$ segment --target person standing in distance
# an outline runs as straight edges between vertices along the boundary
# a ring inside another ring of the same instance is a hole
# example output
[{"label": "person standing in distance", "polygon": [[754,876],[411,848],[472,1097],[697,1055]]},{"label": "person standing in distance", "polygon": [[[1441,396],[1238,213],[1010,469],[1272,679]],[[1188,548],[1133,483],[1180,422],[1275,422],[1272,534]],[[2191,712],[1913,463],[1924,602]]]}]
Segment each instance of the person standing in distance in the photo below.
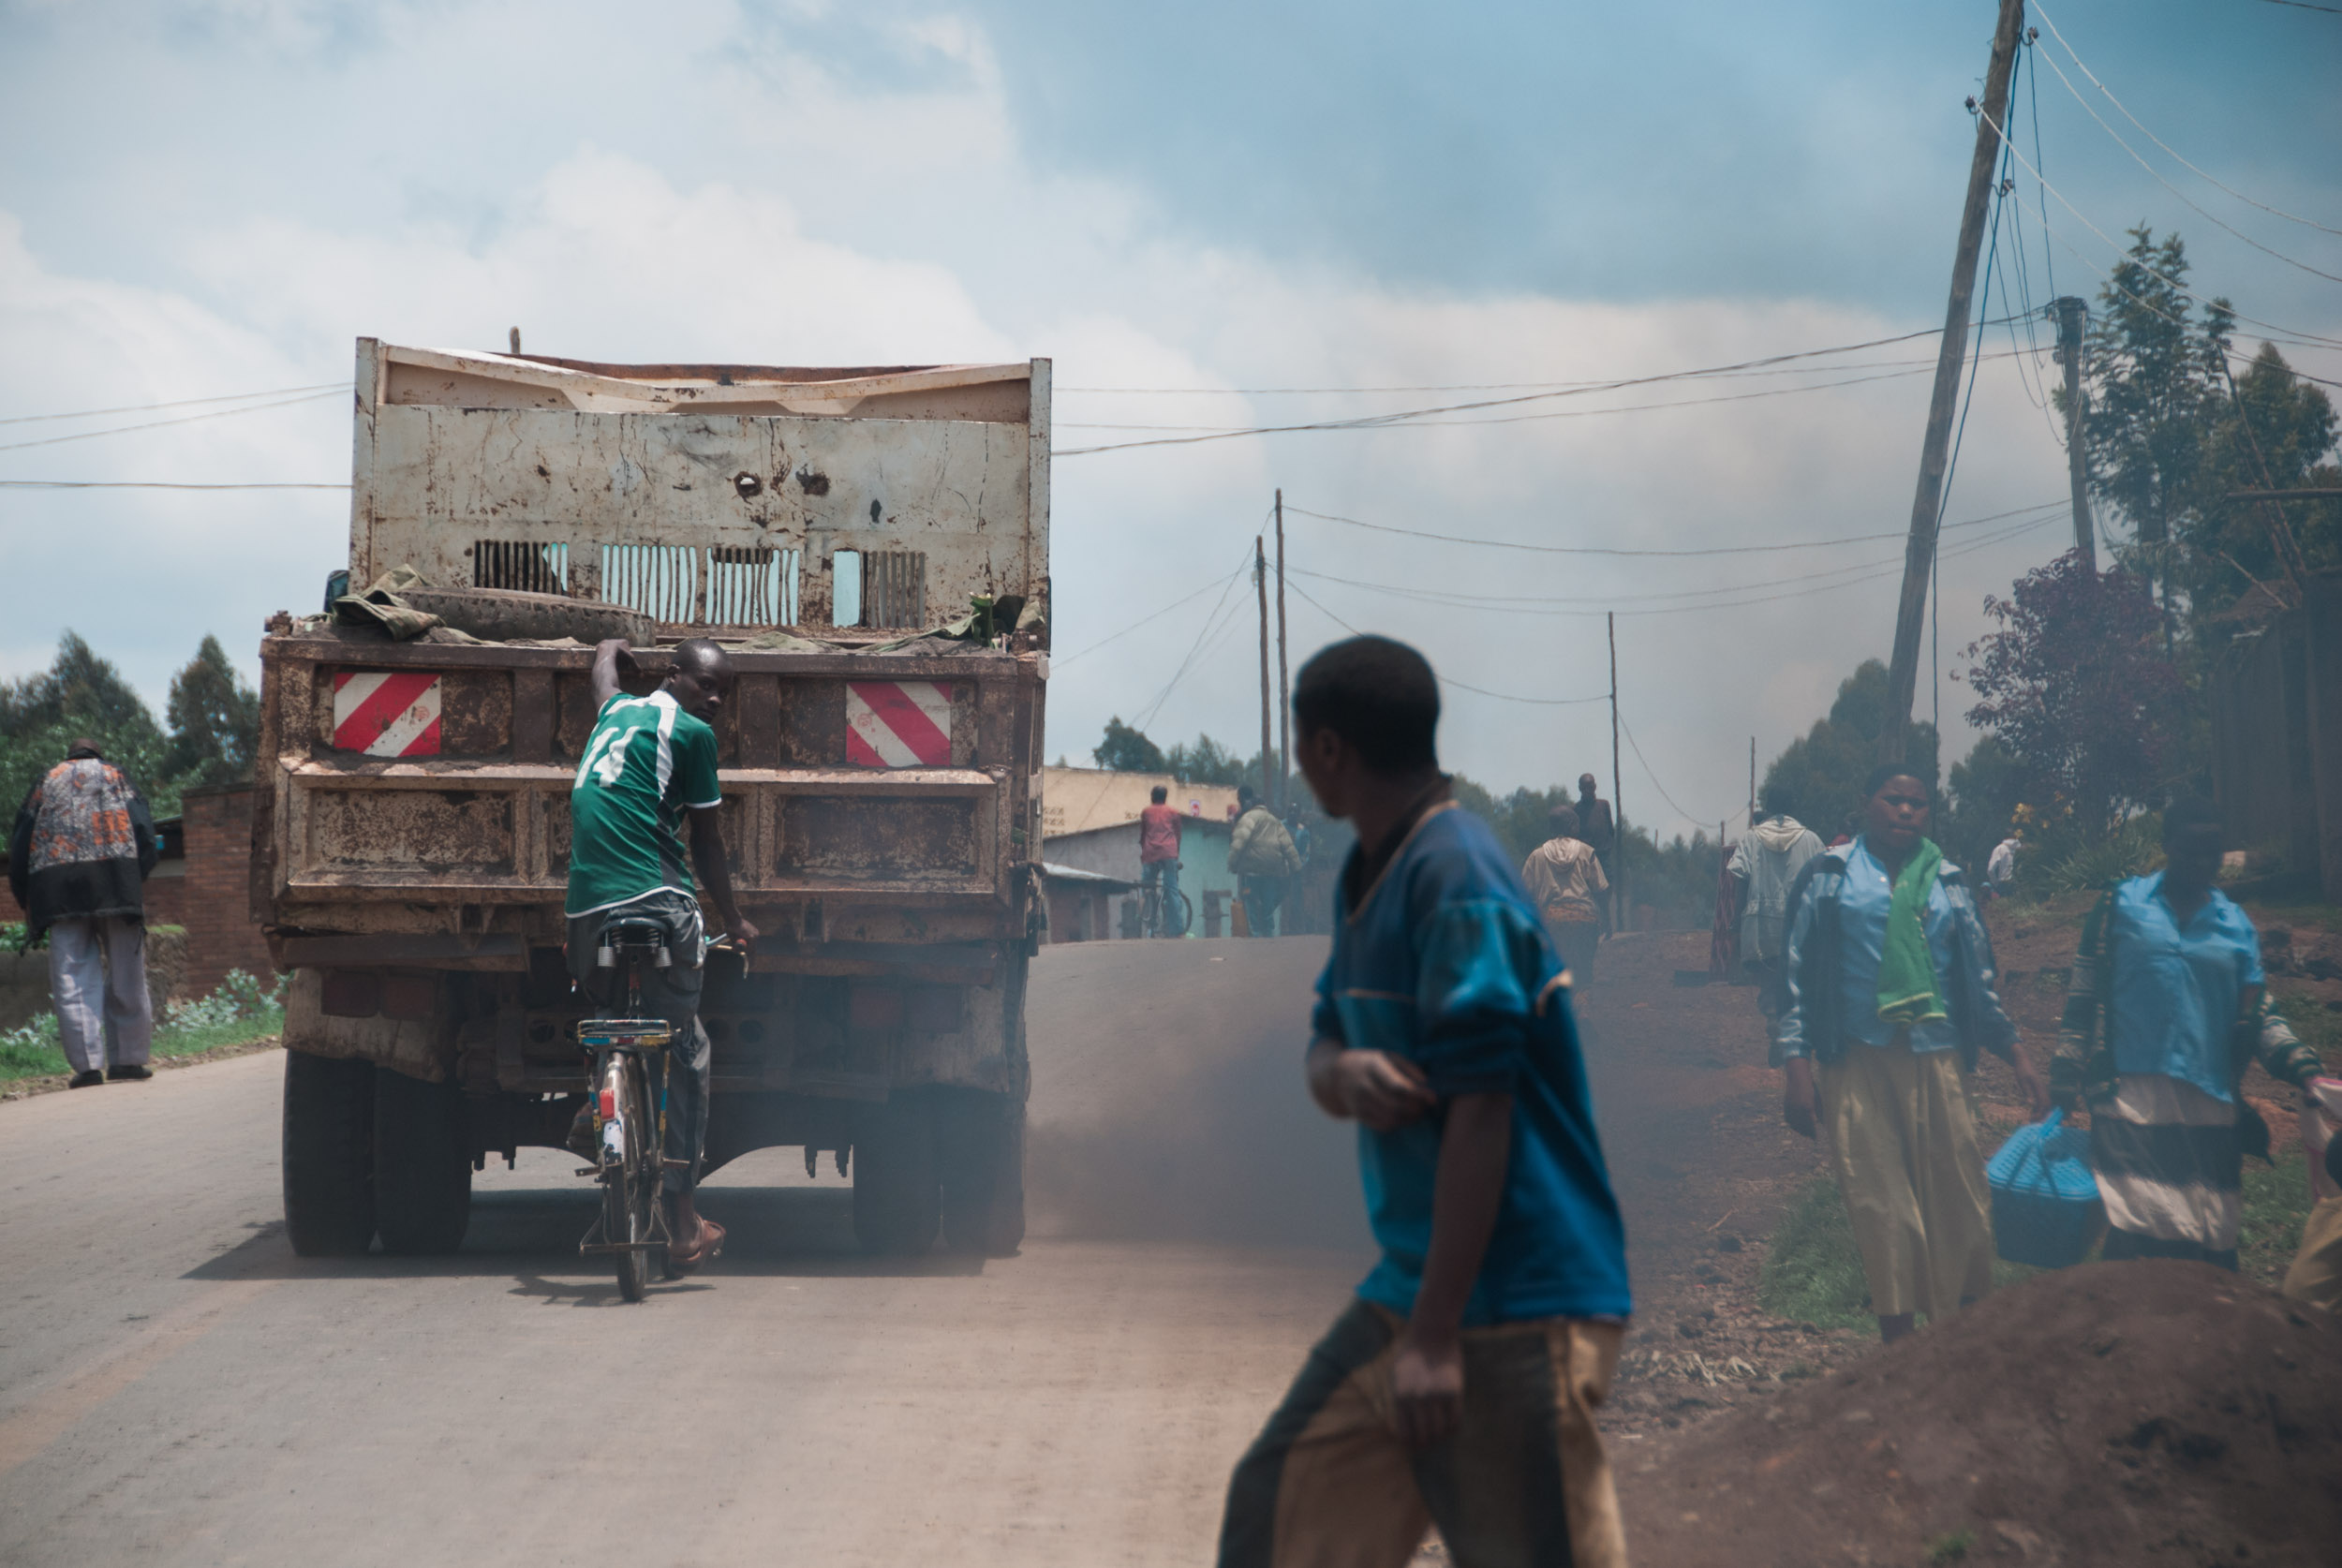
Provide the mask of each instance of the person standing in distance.
[{"label": "person standing in distance", "polygon": [[[1576,836],[1593,849],[1601,869],[1606,889],[1615,889],[1617,877],[1616,857],[1619,846],[1615,817],[1611,804],[1598,796],[1596,777],[1590,773],[1581,775],[1578,782],[1579,797],[1574,807],[1579,822]],[[1623,927],[1624,922],[1610,917],[1614,899],[1607,893],[1600,901],[1601,933],[1607,935]]]},{"label": "person standing in distance", "polygon": [[1460,1564],[1623,1568],[1626,1557],[1614,1485],[1593,1413],[1605,1400],[1630,1304],[1621,1218],[1607,1176],[1561,963],[1503,845],[1484,821],[1457,806],[1433,748],[1439,696],[1432,670],[1416,650],[1383,637],[1358,637],[1323,650],[1300,670],[1294,690],[1297,761],[1325,811],[1353,822],[1358,838],[1341,873],[1331,956],[1319,984],[1305,1069],[1311,1095],[1332,1117],[1357,1121],[1360,1173],[1381,1259],[1312,1353],[1231,1479],[1220,1546],[1220,1568],[1404,1563],[1433,1521]]},{"label": "person standing in distance", "polygon": [[[664,928],[671,965],[645,970],[643,1004],[672,1027],[664,1157],[672,1162],[662,1182],[670,1210],[670,1267],[685,1273],[719,1253],[725,1229],[696,1214],[694,1195],[707,1124],[711,1049],[697,1015],[704,981],[704,930],[690,870],[695,865],[731,938],[745,947],[760,934],[734,901],[719,824],[718,743],[711,723],[732,688],[733,672],[723,649],[709,640],[692,639],[674,645],[665,680],[645,697],[630,697],[620,687],[633,661],[622,639],[598,644],[591,676],[599,712],[573,781],[571,847],[566,904],[569,967],[586,995],[606,1005],[613,973],[594,966],[600,932],[615,918],[650,919]],[[678,831],[689,819],[689,863]]]},{"label": "person standing in distance", "polygon": [[1184,911],[1179,900],[1178,873],[1180,868],[1181,814],[1167,803],[1167,787],[1157,785],[1150,790],[1150,804],[1140,812],[1141,886],[1159,885],[1162,914],[1159,934],[1167,937],[1184,936]]}]

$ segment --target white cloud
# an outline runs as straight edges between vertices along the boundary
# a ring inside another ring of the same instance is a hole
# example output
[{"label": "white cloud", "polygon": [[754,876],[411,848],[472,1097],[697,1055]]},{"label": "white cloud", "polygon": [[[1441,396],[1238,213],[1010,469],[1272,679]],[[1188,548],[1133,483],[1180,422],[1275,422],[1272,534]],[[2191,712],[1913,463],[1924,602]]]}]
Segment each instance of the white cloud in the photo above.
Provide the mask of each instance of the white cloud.
[{"label": "white cloud", "polygon": [[[533,40],[524,9],[392,9],[375,48],[337,66],[333,92],[400,110],[320,130],[271,189],[212,151],[223,199],[158,230],[145,287],[69,275],[37,259],[65,240],[0,219],[0,411],[45,412],[343,379],[353,336],[492,347],[517,322],[530,349],[586,358],[829,362],[1055,357],[1060,450],[1146,436],[1072,425],[1278,423],[1503,393],[1290,397],[1238,389],[1564,381],[1682,368],[1891,334],[1913,326],[1813,301],[1697,300],[1628,305],[1522,295],[1443,298],[1179,241],[1133,191],[1036,174],[1016,147],[989,40],[966,21],[942,15],[888,35],[921,87],[873,86],[778,24],[695,7],[663,38],[598,9]],[[1652,413],[1238,440],[1061,459],[1054,481],[1053,557],[1060,653],[1085,648],[1236,568],[1279,485],[1295,507],[1406,527],[1545,544],[1674,550],[1895,532],[1907,517],[1927,376]],[[19,618],[0,671],[37,666],[66,625],[116,656],[152,696],[207,629],[246,660],[268,611],[307,605],[341,552],[346,513],[338,497],[111,494],[8,496],[0,544]],[[1608,682],[1603,621],[1528,603],[1438,608],[1324,578],[1490,596],[1598,598],[1752,584],[1900,555],[1898,544],[1690,559],[1560,556],[1433,544],[1300,517],[1287,523],[1297,586],[1349,621],[1416,639],[1453,678],[1519,695],[1580,697]],[[1766,757],[1809,724],[1854,662],[1887,651],[1893,582],[1728,610],[1620,618],[1626,718],[1668,791],[1701,815],[1739,807],[1752,731]],[[338,480],[348,473],[347,406],[326,404],[0,456],[0,476]],[[1608,720],[1598,707],[1525,707],[1457,692],[1443,738],[1450,762],[1502,788],[1608,769]],[[1083,759],[1110,712],[1133,718],[1166,686],[1205,628],[1211,595],[1065,666],[1052,688],[1049,751]],[[2062,455],[2001,364],[1979,392],[1951,515],[1977,515],[2062,495]],[[1256,645],[1245,584],[1230,616],[1149,723],[1164,743],[1206,730],[1248,751],[1258,732]],[[2055,527],[1947,564],[1945,649],[1970,640],[1981,594],[2055,551]],[[312,43],[303,7],[264,7],[266,48],[217,89],[318,91],[275,54]],[[367,207],[302,198],[336,166],[461,197]],[[1742,377],[1580,399],[1585,406],[1734,396],[1787,383]],[[1294,662],[1339,632],[1296,592]],[[485,90],[518,57],[566,95]],[[1627,758],[1629,815],[1676,826]],[[645,105],[687,102],[698,139],[677,137]],[[1129,396],[1075,389],[1216,387],[1216,395]],[[1865,362],[1926,359],[1925,339],[1858,357]],[[1454,416],[1460,421],[1573,408],[1569,402]],[[583,104],[572,133],[545,126]]]}]

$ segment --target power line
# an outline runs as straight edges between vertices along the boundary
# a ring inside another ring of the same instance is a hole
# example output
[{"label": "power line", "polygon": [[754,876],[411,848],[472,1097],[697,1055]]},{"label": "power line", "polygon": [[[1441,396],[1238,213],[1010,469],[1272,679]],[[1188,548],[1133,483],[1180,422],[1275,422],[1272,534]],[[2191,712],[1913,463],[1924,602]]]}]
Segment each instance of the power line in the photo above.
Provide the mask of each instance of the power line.
[{"label": "power line", "polygon": [[[1979,110],[1979,114],[1994,129],[2012,156],[2026,166],[2042,186],[2110,249],[2187,298],[2212,308],[2216,303],[2195,293],[2177,281],[2137,260],[2127,250],[2101,230],[2068,199],[2025,160],[2003,129]],[[2264,321],[2234,310],[2232,306],[2222,306],[2236,319],[2279,333],[2309,346],[2342,349],[2342,340],[2325,338],[2298,329]]]},{"label": "power line", "polygon": [[264,397],[287,396],[298,393],[314,393],[339,389],[339,384],[320,384],[311,386],[274,389],[253,392],[179,400],[138,406],[126,406],[76,412],[14,416],[0,418],[0,425],[75,420],[230,402],[243,402]]},{"label": "power line", "polygon": [[[1209,396],[1355,395],[1498,391],[1503,392],[1568,391],[1601,387],[1612,378],[1417,385],[1238,388],[1235,387],[1058,387],[1055,392],[1063,395],[1193,395]],[[1735,369],[1685,373],[1685,377],[1774,376],[1823,374],[1847,368],[1877,369],[1911,365],[1933,365],[1934,360],[1883,361],[1859,366],[1790,364],[1772,368]]]},{"label": "power line", "polygon": [[[1287,502],[1287,512],[1369,530],[1445,542],[1549,555],[1673,558],[1733,555],[1836,547],[1905,537],[1901,531],[1832,539],[1756,545],[1707,547],[1681,550],[1545,545],[1432,532],[1366,522],[1343,516],[1317,512]],[[2053,503],[2045,503],[1965,521],[1949,527],[1971,527],[2039,510]]]},{"label": "power line", "polygon": [[1622,717],[1620,725],[1628,744],[1653,787],[1665,801],[1678,812],[1680,818],[1698,825],[1698,830],[1704,833],[1704,821],[1712,820],[1727,821],[1740,813],[1731,813],[1720,818],[1702,819],[1695,816],[1682,807],[1665,789],[1639,748],[1632,734],[1631,728],[1626,726]]},{"label": "power line", "polygon": [[259,404],[93,431],[75,433],[0,445],[0,451],[47,446],[205,421],[243,414],[282,408],[339,395],[342,389],[337,388],[272,403]]},{"label": "power line", "polygon": [[185,491],[269,491],[273,490],[347,491],[352,487],[348,482],[203,482],[0,479],[0,488],[65,490],[126,489]]},{"label": "power line", "polygon": [[1153,701],[1135,717],[1134,727],[1143,731],[1149,725],[1191,667],[1227,603],[1227,591],[1240,578],[1251,562],[1248,551],[1238,568],[1221,583],[1221,598],[1205,619],[1205,623],[1195,641],[1169,681]]},{"label": "power line", "polygon": [[[2341,230],[2263,202],[2230,185],[2190,162],[2159,138],[2124,106],[2081,59],[2043,8],[2037,3],[2032,8],[2080,70],[2142,133],[2187,170],[2233,197],[2272,214],[2342,238]],[[2291,5],[2313,10],[2325,10],[2329,7],[2305,4],[2303,0],[2272,0],[2272,3]]]},{"label": "power line", "polygon": [[2342,16],[2342,8],[2309,3],[2309,0],[2265,0],[2268,3],[2333,15]]},{"label": "power line", "polygon": [[1215,580],[1139,620],[1071,654],[1052,659],[1056,668],[1061,670],[1065,665],[1137,629],[1217,587],[1224,587],[1224,580]]},{"label": "power line", "polygon": [[2262,243],[2207,210],[2170,182],[2112,127],[2070,81],[2053,58],[2049,62],[2070,96],[2115,143],[2157,182],[2163,188],[2198,214],[2253,248],[2298,269],[2329,281],[2342,283],[2342,276],[2304,262]]},{"label": "power line", "polygon": [[1375,428],[1423,421],[1438,415],[1474,412],[1593,392],[1710,377],[1727,371],[1754,369],[1795,361],[1865,350],[1939,333],[1942,328],[1932,328],[1851,345],[1764,357],[1725,365],[1623,378],[1579,388],[1339,419],[1259,427],[1061,450],[1053,454],[1060,458],[1145,447],[1184,445],[1244,436],[1318,431]]},{"label": "power line", "polygon": [[[1551,706],[1579,705],[1608,702],[1608,692],[1585,698],[1561,699],[1532,698],[1499,692],[1452,679],[1434,671],[1435,678],[1443,685],[1497,700],[1530,705]],[[1292,570],[1288,569],[1288,588],[1353,636],[1366,635],[1297,584],[1289,581]]]}]

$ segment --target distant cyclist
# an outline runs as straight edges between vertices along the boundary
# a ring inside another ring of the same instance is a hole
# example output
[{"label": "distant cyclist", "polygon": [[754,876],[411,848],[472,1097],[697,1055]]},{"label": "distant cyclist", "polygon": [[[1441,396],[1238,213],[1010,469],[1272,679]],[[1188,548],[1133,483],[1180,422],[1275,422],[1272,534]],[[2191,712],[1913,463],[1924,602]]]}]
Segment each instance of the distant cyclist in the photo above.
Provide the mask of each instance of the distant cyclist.
[{"label": "distant cyclist", "polygon": [[1160,886],[1161,935],[1183,936],[1178,875],[1180,867],[1181,813],[1167,804],[1167,788],[1160,785],[1151,788],[1149,804],[1140,814],[1141,887]]},{"label": "distant cyclist", "polygon": [[[602,988],[594,965],[600,933],[609,921],[624,918],[654,920],[665,930],[671,965],[646,969],[641,993],[645,1008],[672,1026],[664,1156],[682,1164],[666,1172],[663,1186],[671,1207],[669,1264],[678,1271],[694,1268],[720,1251],[725,1229],[697,1215],[693,1197],[706,1132],[711,1045],[697,1018],[704,978],[704,932],[689,868],[695,865],[731,937],[745,945],[759,934],[735,903],[719,826],[717,736],[710,723],[732,686],[733,672],[724,651],[714,642],[695,638],[676,644],[665,681],[646,697],[630,697],[620,688],[621,640],[603,641],[597,648],[591,678],[599,713],[576,773],[571,798],[572,830],[567,901],[569,962],[572,974],[592,997]],[[688,817],[690,843],[688,866],[678,830]]]}]

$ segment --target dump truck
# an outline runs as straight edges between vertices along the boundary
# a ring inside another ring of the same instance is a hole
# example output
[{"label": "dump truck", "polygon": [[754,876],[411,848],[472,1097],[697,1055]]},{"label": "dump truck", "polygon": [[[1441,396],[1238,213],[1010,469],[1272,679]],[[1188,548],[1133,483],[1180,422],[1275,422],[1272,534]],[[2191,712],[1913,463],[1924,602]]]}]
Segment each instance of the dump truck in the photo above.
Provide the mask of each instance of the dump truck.
[{"label": "dump truck", "polygon": [[287,976],[283,1165],[286,1225],[299,1253],[449,1251],[466,1234],[472,1173],[526,1146],[560,1147],[587,1085],[574,1025],[589,1012],[563,960],[571,787],[593,719],[592,641],[628,627],[636,691],[650,689],[683,638],[723,643],[738,678],[719,717],[722,833],[739,905],[762,933],[745,954],[711,955],[701,1013],[714,1054],[706,1168],[778,1145],[851,1173],[855,1235],[871,1250],[1014,1252],[1023,1234],[1026,975],[1042,926],[1040,768],[1048,640],[1049,362],[823,369],[736,364],[609,364],[511,354],[421,349],[359,341],[348,584],[412,614],[357,614],[334,580],[324,614],[274,616],[264,636],[251,907]]}]

